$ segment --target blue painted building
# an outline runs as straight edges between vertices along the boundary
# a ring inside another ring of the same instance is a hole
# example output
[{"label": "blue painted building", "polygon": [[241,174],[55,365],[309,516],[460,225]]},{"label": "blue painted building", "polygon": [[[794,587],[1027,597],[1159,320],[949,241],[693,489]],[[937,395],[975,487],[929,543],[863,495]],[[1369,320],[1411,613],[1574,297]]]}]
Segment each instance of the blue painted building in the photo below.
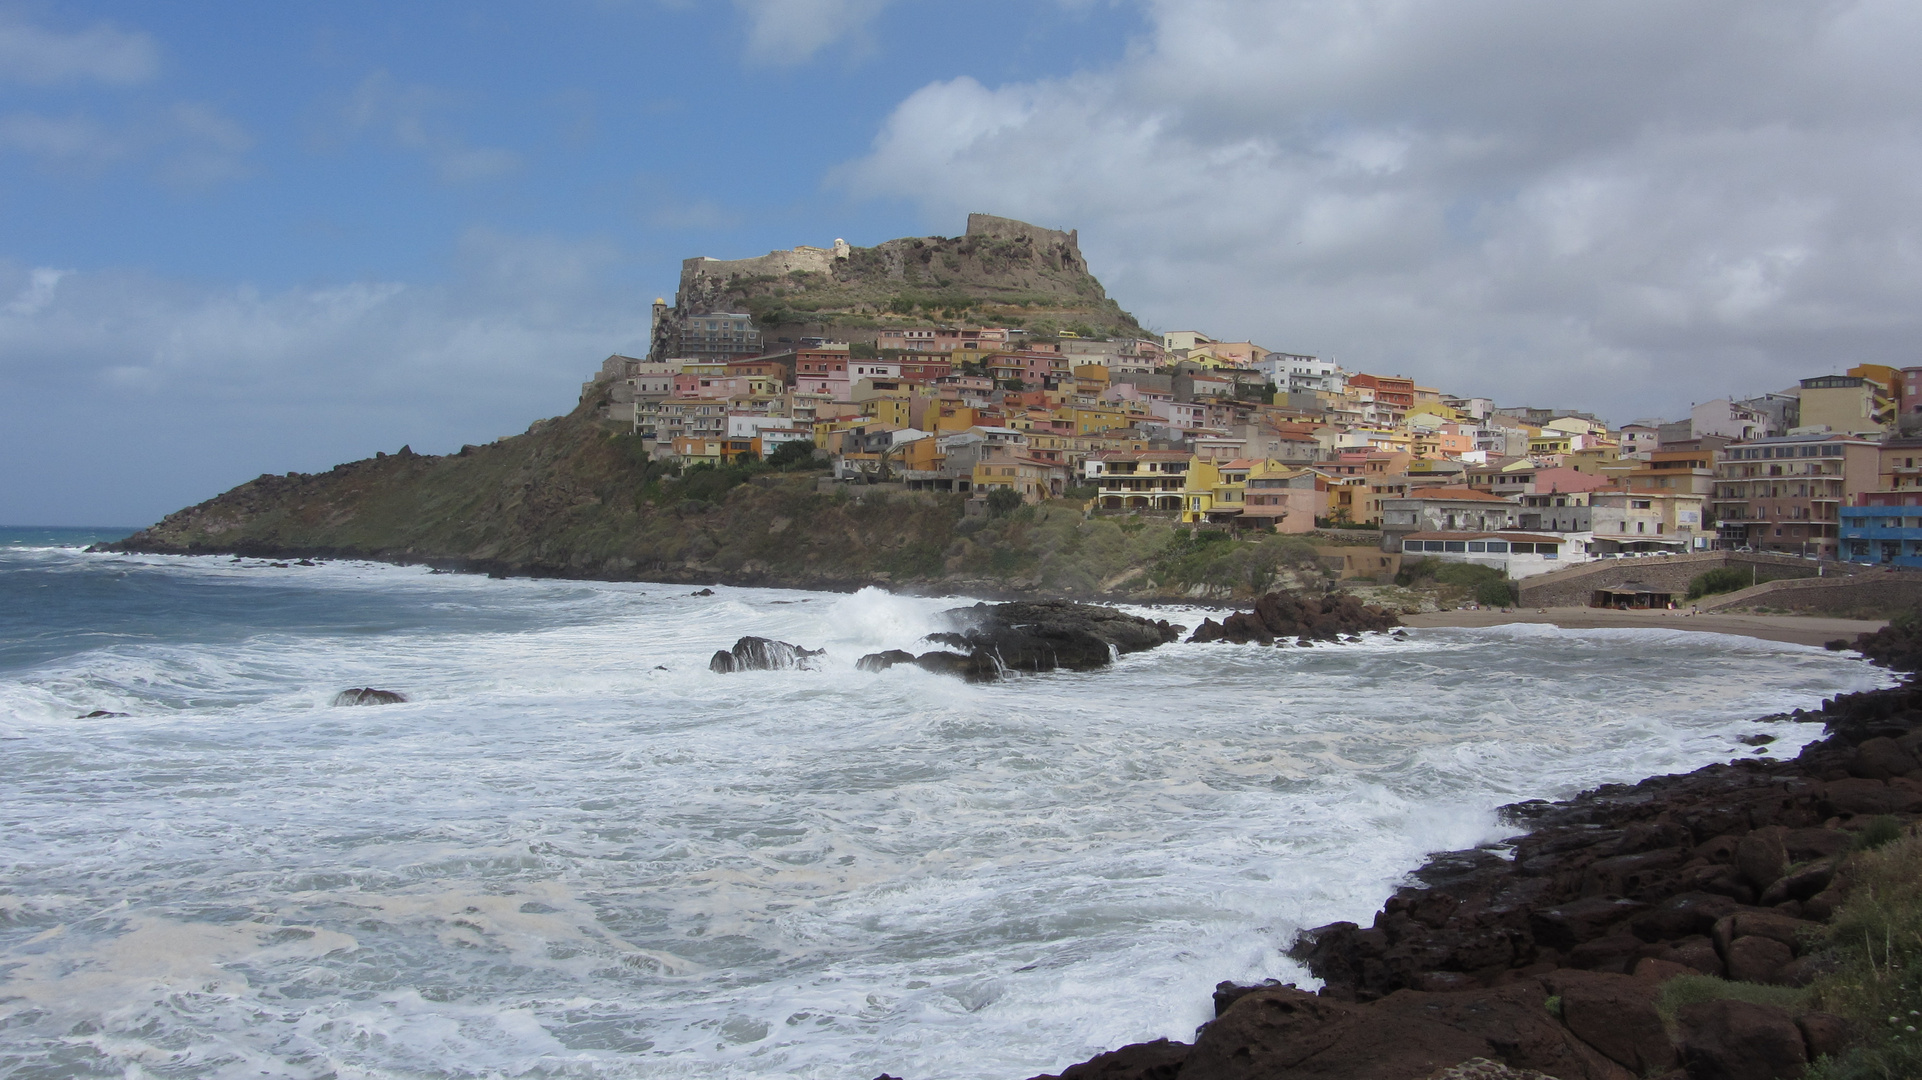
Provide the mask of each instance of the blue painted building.
[{"label": "blue painted building", "polygon": [[1901,505],[1896,501],[1906,497],[1892,493],[1873,493],[1868,498],[1880,497],[1884,504],[1840,507],[1839,547],[1841,559],[1855,563],[1922,568],[1922,505],[1913,504],[1919,500],[1915,493],[1906,494],[1912,505]]}]

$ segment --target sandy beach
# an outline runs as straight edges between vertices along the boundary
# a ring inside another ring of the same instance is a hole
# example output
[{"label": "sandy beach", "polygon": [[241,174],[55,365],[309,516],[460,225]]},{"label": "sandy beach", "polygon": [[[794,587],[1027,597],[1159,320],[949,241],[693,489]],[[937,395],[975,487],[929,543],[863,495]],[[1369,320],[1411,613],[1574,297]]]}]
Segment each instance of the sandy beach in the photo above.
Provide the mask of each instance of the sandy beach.
[{"label": "sandy beach", "polygon": [[1686,609],[1674,611],[1628,611],[1582,607],[1535,610],[1457,610],[1403,616],[1403,622],[1410,627],[1481,627],[1516,622],[1550,624],[1569,629],[1620,627],[1658,628],[1741,635],[1764,639],[1816,646],[1840,638],[1853,642],[1857,634],[1874,631],[1887,624],[1885,620],[1859,620],[1781,615],[1717,614],[1689,615]]}]

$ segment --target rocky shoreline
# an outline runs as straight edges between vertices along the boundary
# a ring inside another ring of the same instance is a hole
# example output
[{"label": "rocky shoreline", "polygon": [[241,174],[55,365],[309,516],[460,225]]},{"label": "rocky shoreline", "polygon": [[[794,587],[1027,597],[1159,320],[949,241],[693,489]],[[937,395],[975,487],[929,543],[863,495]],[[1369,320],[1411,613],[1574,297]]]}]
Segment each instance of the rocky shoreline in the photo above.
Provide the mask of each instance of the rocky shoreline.
[{"label": "rocky shoreline", "polygon": [[[1557,803],[1530,801],[1505,808],[1505,818],[1525,831],[1497,846],[1435,854],[1379,911],[1371,927],[1339,922],[1302,933],[1292,953],[1325,983],[1318,994],[1275,983],[1216,988],[1215,1015],[1190,1045],[1164,1040],[1127,1046],[1066,1069],[1059,1080],[1237,1080],[1301,1078],[1403,1080],[1458,1076],[1617,1080],[1654,1076],[1708,1080],[1795,1078],[1817,1056],[1844,1051],[1854,1034],[1840,1017],[1729,998],[1692,1002],[1665,1016],[1657,1004],[1666,980],[1695,974],[1776,987],[1800,987],[1823,974],[1825,923],[1850,892],[1848,857],[1867,832],[1912,829],[1922,813],[1922,687],[1912,678],[1896,688],[1843,695],[1792,719],[1824,722],[1826,734],[1789,760],[1751,758],[1626,785],[1607,785]],[[1917,641],[1898,628],[1863,637],[1856,647],[1878,662],[1913,673],[1922,657]]]}]

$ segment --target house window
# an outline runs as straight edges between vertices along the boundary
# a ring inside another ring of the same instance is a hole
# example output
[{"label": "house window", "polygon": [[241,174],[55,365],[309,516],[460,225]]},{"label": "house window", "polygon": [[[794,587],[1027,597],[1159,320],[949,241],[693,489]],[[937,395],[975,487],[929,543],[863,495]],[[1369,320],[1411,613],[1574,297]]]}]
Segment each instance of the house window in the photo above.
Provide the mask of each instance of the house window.
[{"label": "house window", "polygon": [[1508,552],[1510,548],[1510,543],[1503,541],[1488,541],[1486,545],[1489,553],[1504,553]]}]

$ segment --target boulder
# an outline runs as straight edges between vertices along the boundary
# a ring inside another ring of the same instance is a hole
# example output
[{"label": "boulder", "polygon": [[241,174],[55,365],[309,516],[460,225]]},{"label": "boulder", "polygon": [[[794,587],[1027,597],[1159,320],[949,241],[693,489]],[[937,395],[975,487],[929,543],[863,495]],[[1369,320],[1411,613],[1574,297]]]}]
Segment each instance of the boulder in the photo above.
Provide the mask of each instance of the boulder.
[{"label": "boulder", "polygon": [[1726,958],[1732,943],[1742,937],[1757,936],[1773,940],[1785,946],[1794,954],[1800,954],[1805,942],[1819,939],[1825,930],[1821,924],[1784,915],[1770,911],[1742,910],[1718,920],[1712,932],[1716,946]]},{"label": "boulder", "polygon": [[1894,738],[1877,737],[1866,740],[1857,746],[1848,768],[1850,773],[1856,777],[1884,780],[1904,775],[1918,768],[1918,762]]},{"label": "boulder", "polygon": [[1725,999],[1686,1005],[1678,1013],[1682,1055],[1691,1080],[1790,1080],[1801,1075],[1808,1062],[1804,1035],[1787,1012],[1775,1007]]},{"label": "boulder", "polygon": [[1552,948],[1565,951],[1582,943],[1600,938],[1615,924],[1647,910],[1648,905],[1619,897],[1589,897],[1553,908],[1529,913],[1529,925],[1537,942]]},{"label": "boulder", "polygon": [[1570,1080],[1632,1080],[1633,1074],[1582,1043],[1548,1012],[1544,987],[1533,981],[1509,986],[1436,993],[1402,990],[1367,1006],[1348,1004],[1287,987],[1264,987],[1238,997],[1220,1017],[1202,1029],[1180,1070],[1180,1080],[1284,1080],[1288,1078],[1422,1078],[1481,1058]]},{"label": "boulder", "polygon": [[811,650],[788,643],[755,636],[744,636],[738,640],[731,650],[717,651],[710,660],[710,670],[720,674],[754,670],[815,670],[818,666],[817,658],[824,654],[825,650]]},{"label": "boulder", "polygon": [[1543,980],[1551,992],[1560,996],[1562,1019],[1571,1032],[1610,1059],[1641,1076],[1655,1075],[1676,1065],[1676,1055],[1654,1004],[1655,981],[1620,975],[1586,972],[1556,971]]},{"label": "boulder", "polygon": [[1807,1053],[1811,1061],[1823,1056],[1838,1056],[1848,1048],[1852,1041],[1853,1035],[1848,1021],[1839,1016],[1824,1012],[1809,1012],[1796,1017],[1796,1024],[1803,1034]]},{"label": "boulder", "polygon": [[[929,640],[961,650],[970,661],[961,672],[971,678],[992,678],[1011,671],[1038,673],[1062,669],[1091,672],[1109,666],[1117,655],[1143,651],[1178,639],[1181,629],[1163,620],[1150,620],[1104,607],[1056,601],[974,605],[941,613],[953,630],[929,635]],[[952,669],[962,666],[940,658],[935,663]]]},{"label": "boulder", "polygon": [[1399,617],[1387,609],[1365,605],[1349,594],[1333,593],[1317,598],[1286,591],[1274,591],[1257,598],[1252,611],[1230,614],[1219,624],[1207,619],[1189,639],[1191,643],[1219,642],[1272,644],[1276,638],[1295,637],[1301,645],[1313,640],[1334,642],[1344,640],[1357,641],[1360,631],[1387,631],[1400,625]]},{"label": "boulder", "polygon": [[1031,1080],[1175,1080],[1192,1047],[1163,1038],[1150,1042],[1127,1045],[1066,1068],[1059,1074],[1044,1074]]},{"label": "boulder", "polygon": [[898,664],[915,662],[915,655],[901,650],[888,650],[883,652],[864,655],[857,663],[857,670],[869,672],[880,672]]},{"label": "boulder", "polygon": [[408,699],[402,693],[364,687],[345,690],[336,695],[331,702],[335,706],[351,706],[405,703]]},{"label": "boulder", "polygon": [[1734,865],[1745,883],[1760,891],[1782,876],[1790,863],[1785,841],[1786,830],[1779,827],[1755,829],[1738,840],[1734,854]]},{"label": "boulder", "polygon": [[1771,938],[1751,935],[1732,939],[1724,953],[1729,980],[1760,983],[1774,983],[1778,973],[1794,959],[1791,947]]}]

